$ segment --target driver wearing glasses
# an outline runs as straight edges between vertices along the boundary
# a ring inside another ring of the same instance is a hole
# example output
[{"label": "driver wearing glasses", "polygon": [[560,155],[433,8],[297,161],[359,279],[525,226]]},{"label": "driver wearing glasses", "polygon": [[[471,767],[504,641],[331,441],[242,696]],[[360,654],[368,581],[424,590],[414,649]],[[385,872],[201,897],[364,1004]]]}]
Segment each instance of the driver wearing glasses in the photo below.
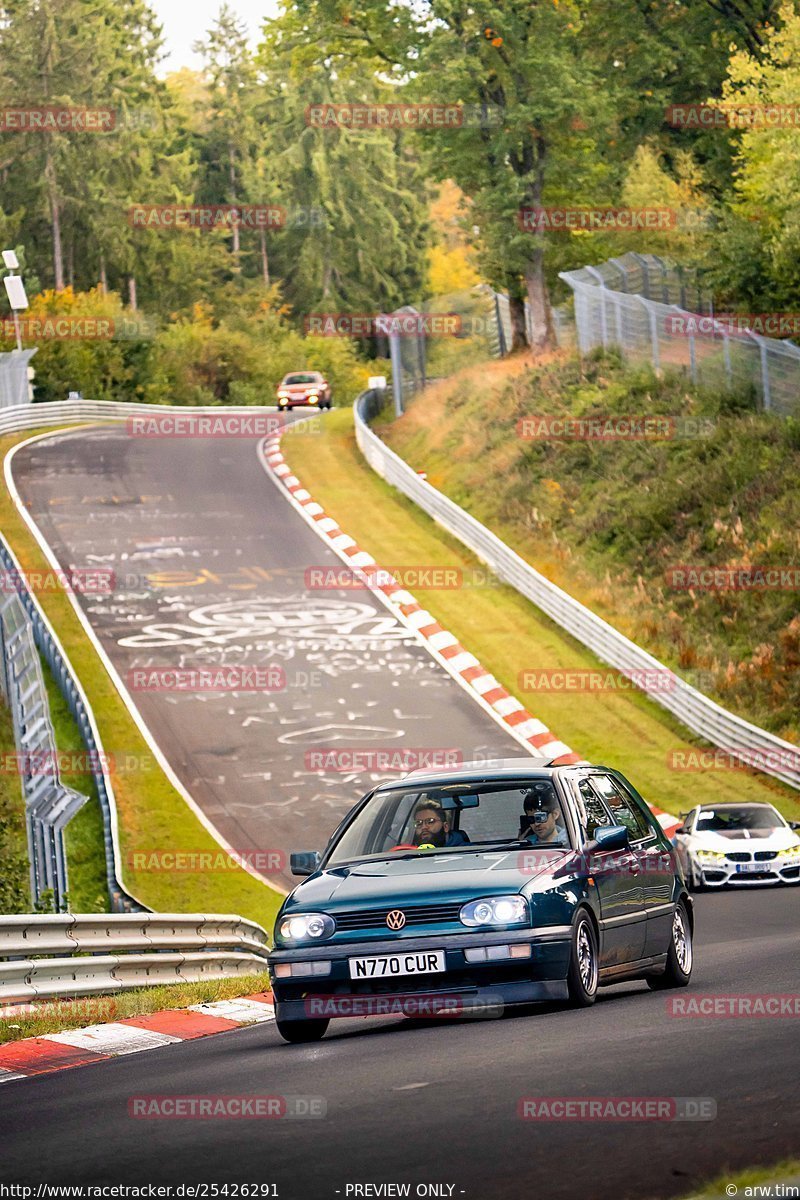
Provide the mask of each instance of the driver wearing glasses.
[{"label": "driver wearing glasses", "polygon": [[468,844],[469,840],[463,831],[451,829],[449,820],[441,804],[433,799],[419,802],[414,812],[414,825],[413,842],[415,846],[426,845],[437,847],[446,847]]},{"label": "driver wearing glasses", "polygon": [[560,812],[560,805],[552,783],[540,782],[525,794],[523,805],[524,812],[520,820],[519,839],[535,845],[546,845],[563,846],[567,844],[564,829],[557,823]]}]

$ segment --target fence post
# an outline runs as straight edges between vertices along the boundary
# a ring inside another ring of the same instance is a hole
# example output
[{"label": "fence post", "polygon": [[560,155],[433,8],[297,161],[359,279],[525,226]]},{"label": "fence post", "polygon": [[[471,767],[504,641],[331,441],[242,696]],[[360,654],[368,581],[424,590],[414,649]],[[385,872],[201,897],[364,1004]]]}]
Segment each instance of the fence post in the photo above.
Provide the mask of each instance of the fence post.
[{"label": "fence post", "polygon": [[732,370],[730,354],[730,339],[727,333],[723,329],[723,353],[725,366],[726,380],[729,388],[732,388]]},{"label": "fence post", "polygon": [[639,296],[638,298],[644,306],[649,320],[651,340],[651,352],[652,364],[655,370],[660,369],[660,360],[658,334],[656,312],[654,307],[646,297]]},{"label": "fence post", "polygon": [[392,369],[392,381],[395,417],[403,416],[402,371],[402,365],[398,331],[394,330],[389,335],[390,357]]},{"label": "fence post", "polygon": [[501,317],[499,296],[496,291],[494,295],[495,317],[498,335],[498,349],[500,358],[505,357],[507,352],[504,325]]},{"label": "fence post", "polygon": [[764,410],[768,412],[771,410],[771,395],[769,369],[768,348],[765,340],[760,337],[758,339],[760,358],[762,382],[763,402]]}]

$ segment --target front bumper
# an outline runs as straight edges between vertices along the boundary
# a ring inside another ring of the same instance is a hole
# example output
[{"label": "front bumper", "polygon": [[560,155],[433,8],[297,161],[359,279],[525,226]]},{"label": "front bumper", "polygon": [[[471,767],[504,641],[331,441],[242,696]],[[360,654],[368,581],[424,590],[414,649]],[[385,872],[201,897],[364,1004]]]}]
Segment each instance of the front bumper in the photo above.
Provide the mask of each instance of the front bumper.
[{"label": "front bumper", "polygon": [[278,398],[277,404],[281,408],[286,408],[296,406],[300,406],[319,407],[325,400],[321,397],[315,397],[312,399],[307,396],[293,396],[286,398]]},{"label": "front bumper", "polygon": [[[773,861],[752,864],[720,863],[709,864],[695,860],[695,875],[706,888],[719,888],[727,886],[741,887],[800,883],[800,865],[782,866],[779,862]],[[752,866],[757,870],[737,871],[737,865]]]},{"label": "front bumper", "polygon": [[[323,1017],[377,1015],[435,1016],[440,1001],[443,1015],[479,1014],[504,1005],[567,999],[566,979],[571,949],[571,927],[553,926],[535,929],[518,929],[409,937],[322,945],[312,948],[275,950],[268,956],[278,1019],[299,1020]],[[348,958],[399,954],[423,950],[445,952],[445,971],[430,974],[351,980]],[[531,946],[531,957],[468,963],[463,952],[467,949],[526,943]],[[281,963],[318,962],[325,960],[332,964],[329,976],[276,978],[275,967]]]}]

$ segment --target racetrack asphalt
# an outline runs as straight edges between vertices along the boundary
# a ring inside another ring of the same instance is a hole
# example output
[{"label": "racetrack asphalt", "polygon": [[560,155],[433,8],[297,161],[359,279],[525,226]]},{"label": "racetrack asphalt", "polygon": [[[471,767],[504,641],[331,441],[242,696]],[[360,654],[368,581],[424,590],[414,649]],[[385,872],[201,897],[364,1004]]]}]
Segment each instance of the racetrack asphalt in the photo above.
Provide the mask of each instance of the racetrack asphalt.
[{"label": "racetrack asphalt", "polygon": [[[64,570],[113,569],[116,584],[108,595],[84,593],[78,598],[110,660],[133,688],[136,668],[273,667],[273,691],[132,690],[133,699],[178,777],[227,842],[283,887],[294,884],[283,863],[290,849],[320,849],[354,802],[377,782],[403,774],[373,766],[375,753],[423,749],[451,759],[525,755],[524,749],[496,724],[433,659],[421,643],[368,590],[317,588],[310,570],[343,566],[267,476],[257,457],[257,438],[134,437],[115,427],[53,435],[16,451],[12,472],[23,501]],[[310,755],[324,751],[363,755],[351,771],[346,758],[322,771]],[[126,747],[114,747],[118,769],[124,769]]]},{"label": "racetrack asphalt", "polygon": [[[0,1088],[0,1180],[17,1183],[170,1184],[275,1183],[280,1200],[346,1200],[348,1185],[396,1183],[446,1185],[440,1196],[556,1200],[627,1200],[684,1195],[721,1171],[774,1162],[797,1153],[800,1111],[798,1018],[680,1018],[667,1015],[669,996],[795,994],[800,990],[797,924],[800,888],[755,889],[698,896],[695,973],[689,990],[657,994],[638,981],[603,990],[594,1008],[575,1011],[544,1005],[495,1020],[437,1021],[371,1018],[333,1022],[323,1042],[310,1046],[285,1046],[273,1023],[36,1078],[11,1082]],[[696,1097],[715,1101],[715,1120],[664,1122],[524,1122],[516,1113],[523,1097]],[[311,1119],[138,1119],[127,1115],[130,1098],[167,1095],[308,1097],[323,1100],[327,1115]]]}]

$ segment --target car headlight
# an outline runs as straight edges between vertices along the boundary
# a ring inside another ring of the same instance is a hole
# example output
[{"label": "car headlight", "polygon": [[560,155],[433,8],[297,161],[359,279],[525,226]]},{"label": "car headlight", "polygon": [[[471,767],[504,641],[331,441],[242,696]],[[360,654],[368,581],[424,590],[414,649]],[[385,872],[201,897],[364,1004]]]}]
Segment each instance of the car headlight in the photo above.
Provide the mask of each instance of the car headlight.
[{"label": "car headlight", "polygon": [[310,403],[314,403],[318,401],[318,394],[314,393],[309,393],[307,398]]},{"label": "car headlight", "polygon": [[280,937],[285,940],[296,941],[312,939],[318,941],[331,937],[335,930],[335,924],[332,918],[326,914],[320,913],[302,913],[285,917],[281,921],[279,927]]},{"label": "car headlight", "polygon": [[800,860],[800,841],[784,848],[778,852],[778,857],[782,860],[787,860],[792,864]]},{"label": "car headlight", "polygon": [[726,854],[723,852],[717,852],[708,850],[700,849],[696,851],[698,859],[702,862],[713,863],[723,863],[726,859]]},{"label": "car headlight", "polygon": [[287,393],[278,393],[278,399],[282,401],[284,401],[289,399],[289,397]]},{"label": "car headlight", "polygon": [[460,921],[467,926],[486,926],[528,923],[528,905],[524,897],[514,893],[514,895],[502,895],[471,901],[463,906],[460,911]]}]

